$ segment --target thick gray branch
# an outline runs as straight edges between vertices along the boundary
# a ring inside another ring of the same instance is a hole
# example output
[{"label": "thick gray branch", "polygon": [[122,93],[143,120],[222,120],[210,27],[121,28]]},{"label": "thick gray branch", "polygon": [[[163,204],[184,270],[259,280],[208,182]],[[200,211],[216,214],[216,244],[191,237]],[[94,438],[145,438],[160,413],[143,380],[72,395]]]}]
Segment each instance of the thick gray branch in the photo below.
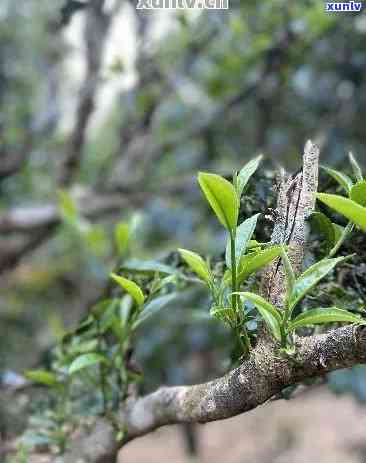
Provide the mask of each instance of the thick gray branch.
[{"label": "thick gray branch", "polygon": [[[32,233],[34,231],[60,223],[62,219],[59,207],[54,203],[48,203],[48,204],[28,206],[23,207],[19,206],[9,210],[0,217],[0,234],[20,232]],[[106,214],[121,211],[125,207],[137,206],[141,205],[146,198],[147,194],[143,192],[130,194],[113,194],[99,195],[94,193],[89,190],[72,195],[78,209],[83,216],[91,219],[102,216]]]},{"label": "thick gray branch", "polygon": [[[250,410],[264,403],[287,386],[295,384],[309,378],[320,376],[335,369],[344,368],[360,363],[366,363],[366,327],[347,326],[332,331],[326,334],[296,339],[297,353],[295,358],[282,358],[276,348],[261,344],[252,353],[249,359],[223,377],[201,385],[173,387],[163,387],[151,394],[141,398],[131,400],[124,409],[118,411],[121,424],[127,429],[123,443],[154,430],[161,426],[175,423],[196,422],[203,423],[228,418]],[[55,463],[99,463],[113,461],[120,445],[116,442],[114,429],[106,419],[100,419],[91,433],[87,432],[84,438],[80,437],[70,452],[57,459]]]}]

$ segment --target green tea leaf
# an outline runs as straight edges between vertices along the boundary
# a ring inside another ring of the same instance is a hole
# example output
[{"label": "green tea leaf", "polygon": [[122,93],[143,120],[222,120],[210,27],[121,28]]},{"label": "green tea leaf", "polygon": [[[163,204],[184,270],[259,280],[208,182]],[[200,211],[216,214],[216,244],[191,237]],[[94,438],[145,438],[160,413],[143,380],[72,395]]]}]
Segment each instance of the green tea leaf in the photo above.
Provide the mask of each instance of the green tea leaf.
[{"label": "green tea leaf", "polygon": [[[257,222],[258,218],[260,214],[257,214],[247,219],[236,229],[235,248],[237,267],[239,264],[240,258],[245,255],[247,248],[255,229]],[[225,259],[226,257],[226,264],[228,268],[231,268],[231,255],[230,234],[227,241],[227,242]]]},{"label": "green tea leaf", "polygon": [[225,228],[232,232],[236,228],[239,209],[239,200],[236,192],[232,184],[222,177],[215,174],[200,172],[198,176],[198,180],[201,188],[207,200],[211,206],[219,220],[223,224]]},{"label": "green tea leaf", "polygon": [[359,226],[362,230],[366,232],[366,208],[361,206],[352,200],[341,196],[332,194],[318,193],[317,198],[328,206],[335,210],[346,217],[352,222]]},{"label": "green tea leaf", "polygon": [[326,252],[328,253],[329,251],[334,245],[336,241],[336,233],[334,225],[331,221],[326,215],[321,212],[315,212],[310,215],[309,221],[313,229],[325,238],[326,246]]},{"label": "green tea leaf", "polygon": [[95,318],[93,314],[88,314],[87,316],[80,320],[79,324],[73,329],[69,331],[65,332],[61,340],[62,343],[66,343],[70,341],[71,340],[73,336],[79,336],[89,331],[92,331],[94,327]]},{"label": "green tea leaf", "polygon": [[359,182],[358,182],[351,188],[350,195],[350,199],[351,199],[357,203],[362,206],[366,206],[366,181],[364,180]]},{"label": "green tea leaf", "polygon": [[71,345],[68,350],[68,354],[69,358],[74,358],[86,353],[95,352],[98,346],[98,340],[95,338],[82,342],[77,342]]},{"label": "green tea leaf", "polygon": [[349,160],[351,164],[351,166],[357,182],[362,182],[363,180],[362,170],[361,170],[360,166],[354,156],[352,152],[349,152]]},{"label": "green tea leaf", "polygon": [[303,297],[323,278],[339,263],[346,259],[344,257],[340,257],[329,259],[327,258],[323,259],[310,267],[296,279],[292,292],[289,298],[289,308],[290,312]]},{"label": "green tea leaf", "polygon": [[335,234],[335,245],[329,250],[327,258],[328,257],[332,257],[337,253],[339,249],[342,245],[347,237],[348,236],[350,235],[354,228],[354,225],[350,220],[346,226],[347,227],[343,227],[333,223],[333,226]]},{"label": "green tea leaf", "polygon": [[353,183],[351,179],[345,174],[336,170],[323,166],[319,166],[328,173],[338,184],[344,188],[347,193],[349,193],[349,192],[352,187]]},{"label": "green tea leaf", "polygon": [[178,251],[182,258],[193,271],[195,273],[203,280],[207,283],[211,283],[211,275],[210,270],[206,262],[203,260],[201,256],[194,252],[184,249],[180,248]]},{"label": "green tea leaf", "polygon": [[139,306],[141,306],[144,302],[145,297],[140,287],[134,282],[133,281],[117,275],[113,273],[109,274],[124,290],[130,294]]},{"label": "green tea leaf", "polygon": [[230,326],[235,320],[235,314],[234,310],[230,307],[220,307],[214,306],[210,309],[210,313],[211,317],[212,317],[229,324]]},{"label": "green tea leaf", "polygon": [[104,356],[98,353],[88,353],[82,355],[78,357],[70,364],[69,369],[69,374],[73,374],[80,370],[97,364],[102,363],[108,364],[108,359]]},{"label": "green tea leaf", "polygon": [[108,309],[111,304],[115,303],[114,299],[107,298],[97,303],[93,306],[91,307],[90,312],[94,315],[96,319],[99,319],[103,314]]},{"label": "green tea leaf", "polygon": [[100,225],[94,225],[86,228],[82,234],[87,244],[89,249],[97,256],[101,256],[105,255],[108,251],[108,239],[105,232],[104,228]]},{"label": "green tea leaf", "polygon": [[247,247],[248,251],[250,249],[261,248],[265,243],[258,242],[257,240],[250,240]]},{"label": "green tea leaf", "polygon": [[337,243],[342,236],[345,231],[345,227],[342,226],[334,223],[332,223],[333,229],[334,229],[335,243]]},{"label": "green tea leaf", "polygon": [[121,343],[123,343],[126,338],[127,334],[125,327],[121,319],[116,316],[114,316],[112,320],[111,327],[110,325],[111,330],[119,341]]},{"label": "green tea leaf", "polygon": [[[150,296],[159,292],[167,285],[172,284],[176,284],[177,282],[177,276],[175,275],[170,275],[163,278],[158,277],[156,276],[151,284],[150,291]],[[158,273],[155,275],[159,275]]]},{"label": "green tea leaf", "polygon": [[164,295],[156,298],[152,300],[146,304],[141,312],[138,316],[133,326],[134,329],[138,327],[142,323],[149,318],[154,315],[162,309],[166,307],[176,298],[176,294],[174,293],[172,294]]},{"label": "green tea leaf", "polygon": [[242,168],[237,176],[236,184],[236,188],[239,199],[244,189],[250,178],[255,172],[257,169],[261,161],[263,156],[259,154],[259,156],[250,161]]},{"label": "green tea leaf", "polygon": [[132,299],[130,295],[126,294],[121,298],[119,306],[119,317],[123,326],[127,325],[132,311],[133,309],[133,303]]},{"label": "green tea leaf", "polygon": [[56,375],[55,374],[45,370],[29,370],[25,372],[25,377],[29,380],[33,382],[37,383],[50,387],[57,387],[61,385],[60,381],[58,380]]},{"label": "green tea leaf", "polygon": [[281,340],[281,328],[282,320],[280,312],[269,302],[260,296],[256,294],[248,292],[238,292],[233,294],[238,294],[244,298],[252,302],[259,312],[273,335],[277,340]]},{"label": "green tea leaf", "polygon": [[[115,317],[116,319],[117,309],[119,305],[119,299],[117,298],[113,298],[115,299],[112,299],[110,304],[106,307],[100,318],[98,328],[101,333],[103,333],[109,330],[113,324]],[[127,294],[122,297],[122,300],[126,298],[130,301],[130,302],[132,306],[132,300],[131,295]]]},{"label": "green tea leaf", "polygon": [[[238,177],[238,175],[237,171],[234,171],[233,176],[232,183],[234,187],[234,188],[237,192]],[[238,194],[239,198],[241,197]]]},{"label": "green tea leaf", "polygon": [[129,227],[127,223],[121,222],[116,225],[114,232],[115,237],[115,241],[119,256],[123,255],[123,254],[126,250],[128,246],[129,238]]},{"label": "green tea leaf", "polygon": [[68,192],[63,190],[58,190],[58,203],[61,215],[65,221],[71,224],[75,224],[78,220],[78,213],[77,208],[73,199]]},{"label": "green tea leaf", "polygon": [[334,322],[362,323],[363,319],[359,316],[348,311],[334,307],[326,308],[311,309],[298,315],[289,325],[289,330],[292,331],[302,326],[312,325],[319,324],[324,324]]},{"label": "green tea leaf", "polygon": [[285,272],[287,287],[287,294],[289,297],[292,293],[293,289],[295,285],[295,275],[289,258],[288,255],[283,246],[282,245],[281,253],[281,257],[283,265]]},{"label": "green tea leaf", "polygon": [[241,258],[239,263],[238,270],[237,280],[239,285],[244,281],[253,273],[259,270],[268,264],[277,257],[281,254],[281,246],[272,246],[262,251],[256,252],[246,255]]},{"label": "green tea leaf", "polygon": [[171,266],[161,263],[157,261],[149,260],[141,260],[133,258],[134,259],[129,259],[122,264],[120,268],[121,271],[125,271],[130,273],[152,275],[158,272],[160,274],[167,275],[179,273],[178,270]]}]

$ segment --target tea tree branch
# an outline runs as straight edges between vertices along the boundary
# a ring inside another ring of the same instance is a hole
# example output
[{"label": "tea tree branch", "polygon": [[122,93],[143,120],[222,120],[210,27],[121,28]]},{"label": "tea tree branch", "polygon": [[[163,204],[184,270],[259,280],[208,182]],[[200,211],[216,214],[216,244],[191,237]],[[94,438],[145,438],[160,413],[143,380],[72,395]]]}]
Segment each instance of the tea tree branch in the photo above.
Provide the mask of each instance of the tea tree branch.
[{"label": "tea tree branch", "polygon": [[163,387],[144,397],[132,399],[117,412],[121,425],[125,432],[122,442],[116,442],[114,426],[106,419],[100,417],[92,431],[88,430],[83,436],[79,436],[65,455],[55,459],[53,463],[73,463],[80,461],[91,463],[113,462],[120,447],[125,443],[165,425],[177,423],[194,422],[204,423],[227,418],[246,412],[266,402],[285,387],[313,377],[320,377],[331,371],[361,363],[366,363],[366,327],[350,325],[323,334],[303,338],[295,337],[297,357],[295,362],[289,359],[281,358],[272,346],[263,344],[253,349],[249,358],[243,361],[241,365],[224,376],[208,383],[191,386]]}]

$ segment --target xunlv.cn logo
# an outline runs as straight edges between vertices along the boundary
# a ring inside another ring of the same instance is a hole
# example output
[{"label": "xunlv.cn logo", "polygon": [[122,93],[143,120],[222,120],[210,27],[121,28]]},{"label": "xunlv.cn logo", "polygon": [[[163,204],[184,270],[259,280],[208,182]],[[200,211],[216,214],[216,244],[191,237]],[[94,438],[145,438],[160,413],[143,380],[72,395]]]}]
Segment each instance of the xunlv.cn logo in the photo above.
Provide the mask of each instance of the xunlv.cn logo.
[{"label": "xunlv.cn logo", "polygon": [[137,9],[227,9],[229,8],[228,4],[229,0],[138,0]]},{"label": "xunlv.cn logo", "polygon": [[327,2],[325,5],[325,11],[328,12],[357,12],[361,11],[362,7],[362,2],[356,2],[352,0],[348,2]]}]

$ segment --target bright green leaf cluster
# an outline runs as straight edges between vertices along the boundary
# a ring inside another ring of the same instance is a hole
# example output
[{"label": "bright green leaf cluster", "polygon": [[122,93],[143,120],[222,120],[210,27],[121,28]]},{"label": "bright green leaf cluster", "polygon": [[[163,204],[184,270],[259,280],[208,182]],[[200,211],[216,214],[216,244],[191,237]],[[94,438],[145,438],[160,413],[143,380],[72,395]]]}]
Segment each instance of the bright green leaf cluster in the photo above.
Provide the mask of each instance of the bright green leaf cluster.
[{"label": "bright green leaf cluster", "polygon": [[240,298],[236,294],[239,288],[251,274],[259,270],[281,254],[281,247],[264,245],[252,239],[260,213],[246,219],[238,226],[240,199],[251,177],[259,166],[262,156],[258,157],[248,162],[239,172],[234,174],[232,183],[216,174],[200,172],[198,178],[199,184],[207,200],[220,222],[228,232],[228,237],[225,255],[226,270],[222,278],[217,277],[208,264],[196,253],[183,249],[179,249],[182,259],[199,278],[206,283],[212,295],[213,304],[210,312],[211,316],[228,324],[233,330],[244,353],[248,352],[250,348],[250,341],[246,328],[248,317],[246,313],[242,310]]},{"label": "bright green leaf cluster", "polygon": [[346,191],[348,198],[341,196],[332,194],[318,193],[317,198],[326,205],[348,218],[349,222],[345,228],[333,223],[323,214],[319,212],[314,213],[312,217],[312,222],[318,230],[326,239],[328,256],[332,257],[338,250],[352,230],[354,224],[358,225],[363,231],[366,231],[366,183],[363,179],[362,170],[351,152],[349,155],[349,159],[356,182],[355,184],[352,179],[345,174],[336,170],[325,167],[322,168]]},{"label": "bright green leaf cluster", "polygon": [[361,317],[346,310],[340,309],[336,307],[313,309],[300,313],[297,317],[292,318],[293,311],[297,304],[313,289],[315,285],[340,263],[347,258],[343,257],[328,259],[323,259],[310,267],[296,279],[289,258],[283,247],[281,250],[281,256],[285,272],[287,284],[287,291],[283,310],[280,310],[262,297],[256,294],[248,292],[237,292],[243,299],[251,302],[257,309],[275,339],[280,342],[283,348],[287,348],[288,336],[297,328],[310,325],[337,322],[364,323]]}]

